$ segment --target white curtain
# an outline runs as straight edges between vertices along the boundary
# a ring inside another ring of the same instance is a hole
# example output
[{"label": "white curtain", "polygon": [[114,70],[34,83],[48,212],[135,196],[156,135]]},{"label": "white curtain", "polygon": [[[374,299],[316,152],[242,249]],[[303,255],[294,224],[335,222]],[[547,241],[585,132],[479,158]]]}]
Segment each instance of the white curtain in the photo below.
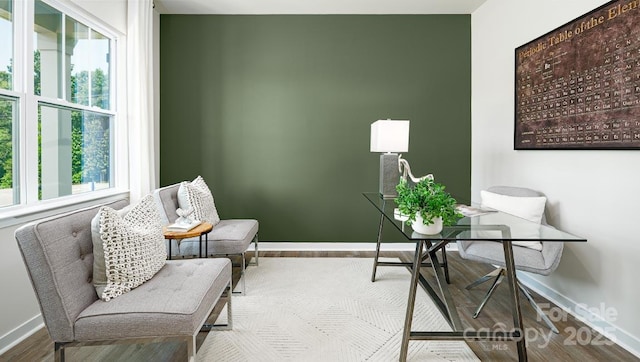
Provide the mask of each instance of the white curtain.
[{"label": "white curtain", "polygon": [[129,174],[130,196],[131,202],[141,199],[157,186],[155,151],[155,124],[154,120],[153,41],[153,0],[128,0],[127,52],[127,105],[129,144]]}]

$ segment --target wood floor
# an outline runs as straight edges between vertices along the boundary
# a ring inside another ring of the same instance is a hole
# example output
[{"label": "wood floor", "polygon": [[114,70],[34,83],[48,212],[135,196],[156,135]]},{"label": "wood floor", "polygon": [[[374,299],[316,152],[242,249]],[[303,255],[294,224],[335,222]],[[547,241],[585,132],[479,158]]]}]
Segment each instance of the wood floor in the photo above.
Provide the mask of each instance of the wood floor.
[{"label": "wood floor", "polygon": [[[525,299],[521,300],[523,317],[528,344],[527,348],[530,361],[640,361],[633,355],[604,338],[595,331],[556,308],[538,295],[534,294],[534,298],[546,311],[550,311],[560,334],[553,334],[538,317]],[[457,305],[458,311],[465,327],[496,329],[501,328],[510,329],[512,325],[508,297],[508,291],[505,285],[499,287],[477,320],[472,318],[473,312],[482,299],[488,287],[488,282],[471,290],[466,290],[465,286],[492,270],[492,266],[468,261],[461,261],[456,252],[447,253],[451,278],[450,290]],[[66,349],[66,361],[184,361],[186,354],[184,343],[173,342],[75,347]],[[53,361],[53,344],[44,328],[0,356],[0,361]],[[482,361],[517,361],[515,342],[469,342],[469,346]],[[373,258],[373,252],[344,252],[263,252],[260,257],[356,257]],[[383,257],[397,257],[405,261],[411,261],[413,255],[403,252],[384,252]],[[215,319],[224,304],[224,299],[215,309],[210,320]],[[198,335],[197,348],[199,348],[207,334],[202,332]],[[234,268],[234,285],[239,277],[238,268]],[[432,278],[430,271],[424,271],[424,276],[428,279]],[[409,343],[423,343],[418,340]],[[504,328],[498,322],[504,322]],[[248,285],[248,293],[252,291]]]}]

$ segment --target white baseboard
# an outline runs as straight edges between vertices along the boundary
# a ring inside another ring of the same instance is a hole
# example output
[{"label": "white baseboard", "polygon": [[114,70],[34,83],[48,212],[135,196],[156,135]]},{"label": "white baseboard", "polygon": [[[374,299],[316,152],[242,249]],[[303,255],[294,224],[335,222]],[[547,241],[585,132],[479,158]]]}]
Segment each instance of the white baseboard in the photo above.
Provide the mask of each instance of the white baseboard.
[{"label": "white baseboard", "polygon": [[[329,242],[267,242],[259,241],[259,251],[376,251],[376,243],[372,242],[357,242],[351,243]],[[415,251],[416,247],[416,243],[410,243],[390,242],[381,244],[381,251]],[[455,242],[447,245],[447,250],[453,251],[457,250]]]},{"label": "white baseboard", "polygon": [[0,356],[13,347],[36,332],[44,326],[43,320],[40,313],[13,330],[0,337]]},{"label": "white baseboard", "polygon": [[589,309],[594,307],[598,310],[605,307],[597,306],[586,306],[575,301],[540,282],[526,273],[518,272],[518,279],[529,288],[547,299],[591,328],[600,333],[618,345],[639,358],[640,358],[640,339],[634,336],[612,323],[614,321],[608,321]]},{"label": "white baseboard", "polygon": [[[375,251],[376,247],[376,243],[362,242],[347,243],[333,242],[267,242],[259,241],[259,251]],[[415,243],[381,243],[381,250],[388,251],[415,251]]]}]

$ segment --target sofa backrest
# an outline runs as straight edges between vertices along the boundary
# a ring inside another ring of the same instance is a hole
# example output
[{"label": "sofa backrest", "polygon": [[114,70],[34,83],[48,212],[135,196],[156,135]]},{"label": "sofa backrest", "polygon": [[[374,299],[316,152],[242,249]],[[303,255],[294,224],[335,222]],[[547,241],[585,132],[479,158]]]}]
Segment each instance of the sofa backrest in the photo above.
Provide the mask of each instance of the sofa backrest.
[{"label": "sofa backrest", "polygon": [[153,196],[155,200],[159,210],[164,211],[164,213],[160,212],[161,216],[163,219],[164,224],[169,224],[174,222],[178,217],[176,211],[179,207],[178,198],[178,192],[180,185],[179,183],[171,185],[157,189],[153,191]]},{"label": "sofa backrest", "polygon": [[15,235],[42,313],[48,332],[54,342],[69,342],[74,340],[74,323],[78,315],[98,298],[92,282],[93,268],[93,247],[91,235],[91,221],[101,206],[108,206],[118,210],[129,203],[125,198],[116,201],[55,216],[27,224],[16,230]]}]

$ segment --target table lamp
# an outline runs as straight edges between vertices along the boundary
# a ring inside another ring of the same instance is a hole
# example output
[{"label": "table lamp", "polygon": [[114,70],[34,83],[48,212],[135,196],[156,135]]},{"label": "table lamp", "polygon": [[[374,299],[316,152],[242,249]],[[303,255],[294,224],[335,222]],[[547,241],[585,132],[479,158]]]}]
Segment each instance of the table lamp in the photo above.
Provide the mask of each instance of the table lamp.
[{"label": "table lamp", "polygon": [[380,156],[380,167],[379,190],[380,194],[385,198],[397,197],[396,186],[399,181],[399,164],[398,153],[408,151],[409,139],[409,120],[379,120],[371,124],[371,131],[370,152],[383,152]]}]

